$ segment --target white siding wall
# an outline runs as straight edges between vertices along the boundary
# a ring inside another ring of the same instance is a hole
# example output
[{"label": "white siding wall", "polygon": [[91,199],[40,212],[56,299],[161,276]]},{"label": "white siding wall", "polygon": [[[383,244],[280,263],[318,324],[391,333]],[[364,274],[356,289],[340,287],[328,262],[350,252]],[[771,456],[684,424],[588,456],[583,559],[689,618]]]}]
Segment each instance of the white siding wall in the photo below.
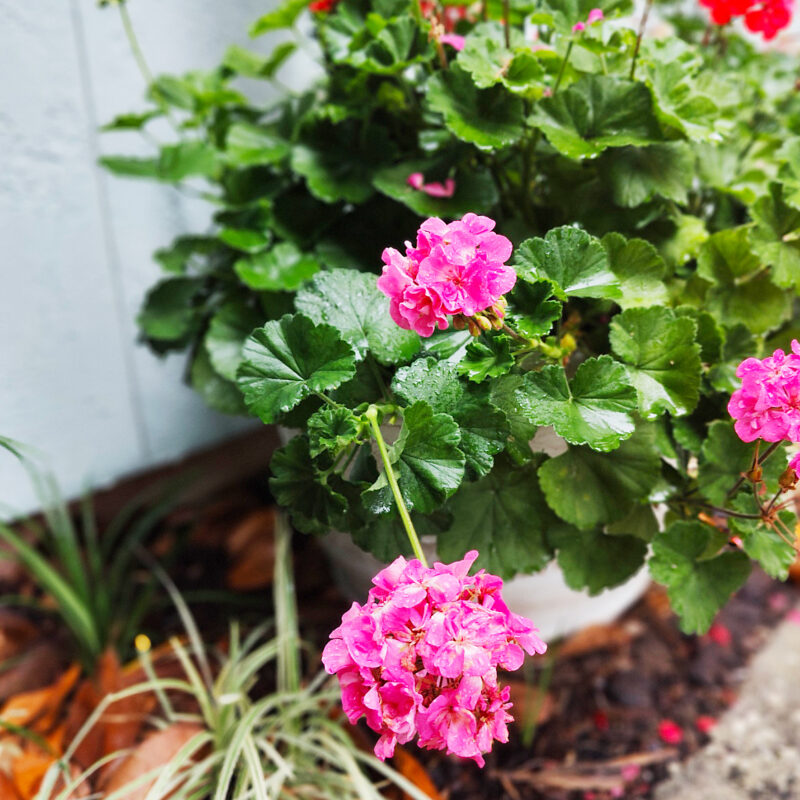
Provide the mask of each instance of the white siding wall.
[{"label": "white siding wall", "polygon": [[[98,126],[120,112],[143,108],[144,82],[133,61],[116,8],[98,9],[93,0],[0,0],[0,433],[33,445],[48,456],[68,496],[142,468],[170,460],[252,424],[211,413],[181,380],[184,358],[157,359],[136,342],[135,314],[145,290],[159,274],[150,254],[179,232],[203,229],[209,210],[168,187],[115,178],[95,167],[99,152],[132,153],[143,146],[136,135],[98,134]],[[275,3],[268,0],[130,0],[130,14],[154,74],[214,66],[229,42],[247,43],[247,24]],[[10,457],[0,454],[0,503],[25,511],[37,505],[24,475]],[[308,79],[310,64],[297,58],[284,70],[283,79],[296,84]]]}]

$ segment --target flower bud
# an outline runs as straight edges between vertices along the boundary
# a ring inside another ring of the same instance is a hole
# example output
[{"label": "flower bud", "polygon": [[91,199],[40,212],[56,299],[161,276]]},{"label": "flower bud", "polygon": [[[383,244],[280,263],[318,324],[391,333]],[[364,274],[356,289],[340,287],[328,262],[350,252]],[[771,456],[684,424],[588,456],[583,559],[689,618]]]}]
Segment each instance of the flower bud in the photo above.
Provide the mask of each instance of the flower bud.
[{"label": "flower bud", "polygon": [[483,330],[488,331],[492,329],[492,325],[488,318],[482,314],[474,314],[472,318],[479,327]]},{"label": "flower bud", "polygon": [[795,488],[798,478],[796,471],[793,467],[789,466],[781,475],[779,478],[779,485],[784,492]]},{"label": "flower bud", "polygon": [[471,335],[476,337],[481,335],[481,329],[474,320],[473,318],[467,318],[467,324]]}]

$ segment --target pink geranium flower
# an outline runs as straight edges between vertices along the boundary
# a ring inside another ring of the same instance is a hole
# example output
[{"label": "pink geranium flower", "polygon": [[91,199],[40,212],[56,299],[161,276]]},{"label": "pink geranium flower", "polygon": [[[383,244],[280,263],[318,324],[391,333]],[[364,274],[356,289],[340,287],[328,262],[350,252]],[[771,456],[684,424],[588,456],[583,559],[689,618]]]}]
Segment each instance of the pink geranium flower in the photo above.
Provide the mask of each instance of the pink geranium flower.
[{"label": "pink geranium flower", "polygon": [[497,669],[519,669],[525,654],[543,653],[546,648],[531,622],[509,611],[501,597],[502,579],[481,571],[470,577],[468,573],[478,554],[471,550],[462,561],[425,567],[417,560],[398,559],[376,575],[365,606],[354,603],[324,649],[322,660],[327,671],[339,677],[344,711],[351,723],[364,716],[368,726],[381,735],[374,752],[381,760],[391,756],[397,746],[417,736],[420,746],[471,758],[483,766],[483,754],[490,751],[494,741],[507,742],[511,689],[498,686]]},{"label": "pink geranium flower", "polygon": [[782,350],[776,350],[773,355],[762,360],[751,358],[746,359],[738,366],[736,375],[742,380],[742,386],[731,395],[727,410],[735,420],[735,432],[745,443],[760,439],[775,442],[787,439],[794,442],[800,441],[800,342],[793,340],[791,346],[792,352],[788,355]]},{"label": "pink geranium flower", "polygon": [[[406,256],[393,248],[386,248],[382,256],[385,266],[377,284],[379,289],[390,298],[390,312],[395,322],[403,328],[414,330],[422,336],[430,336],[435,330],[447,328],[449,315],[460,315],[467,318],[488,310],[500,319],[505,311],[500,299],[515,286],[516,272],[505,264],[512,252],[511,242],[505,237],[494,232],[495,221],[490,218],[469,213],[461,219],[448,224],[438,218],[430,218],[420,226],[415,246],[406,241]],[[416,184],[423,180],[421,174],[416,173],[408,179]]]}]

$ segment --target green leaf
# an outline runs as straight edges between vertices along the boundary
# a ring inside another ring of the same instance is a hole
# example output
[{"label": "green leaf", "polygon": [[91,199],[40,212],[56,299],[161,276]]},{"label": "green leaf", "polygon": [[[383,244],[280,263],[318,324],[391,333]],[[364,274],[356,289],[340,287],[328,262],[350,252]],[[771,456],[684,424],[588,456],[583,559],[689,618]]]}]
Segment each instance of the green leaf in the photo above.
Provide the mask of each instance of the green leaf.
[{"label": "green leaf", "polygon": [[[708,428],[708,432],[702,447],[698,477],[698,486],[700,490],[711,503],[718,506],[725,506],[727,502],[727,495],[744,472],[750,470],[755,444],[743,442],[735,432],[732,421],[724,420],[715,420]],[[785,467],[782,451],[775,454],[763,465],[764,477],[769,484],[775,482]]]},{"label": "green leaf", "polygon": [[117,176],[130,177],[158,178],[158,159],[154,158],[141,158],[122,156],[103,156],[98,159],[99,164]]},{"label": "green leaf", "polygon": [[724,324],[743,323],[755,333],[763,333],[778,327],[791,313],[791,297],[772,283],[769,276],[762,268],[762,262],[753,251],[748,229],[743,227],[724,230],[714,234],[701,246],[698,258],[698,276],[714,283],[707,293],[707,309]]},{"label": "green leaf", "polygon": [[479,383],[490,377],[497,377],[506,373],[514,366],[514,359],[511,353],[509,336],[501,334],[484,335],[468,344],[464,356],[458,365],[459,374],[465,375],[472,381]]},{"label": "green leaf", "polygon": [[235,382],[238,367],[242,360],[242,354],[245,341],[250,334],[263,320],[263,316],[255,311],[250,305],[238,300],[234,300],[226,303],[217,310],[211,320],[204,341],[213,368],[221,377]]},{"label": "green leaf", "polygon": [[568,382],[563,367],[555,365],[546,366],[539,372],[526,373],[524,382],[517,392],[519,404],[530,421],[538,425],[551,425],[559,435],[572,444],[587,444],[595,450],[607,451],[619,447],[620,441],[631,436],[635,430],[632,414],[636,409],[636,391],[630,383],[624,366],[605,355],[584,361],[578,368],[572,380]]},{"label": "green leaf", "polygon": [[610,535],[618,535],[631,536],[649,543],[659,531],[659,523],[651,505],[646,503],[640,503],[635,505],[627,516],[605,526],[606,533]]},{"label": "green leaf", "polygon": [[367,19],[367,31],[372,27],[373,38],[363,46],[351,50],[344,60],[357,69],[384,75],[394,75],[408,69],[412,64],[429,61],[433,54],[432,46],[424,30],[410,14],[407,12],[387,21],[370,13]]},{"label": "green leaf", "polygon": [[549,533],[550,543],[556,548],[557,560],[568,586],[576,590],[587,589],[590,595],[595,595],[607,588],[621,584],[635,574],[644,564],[648,544],[631,536],[609,536],[597,528],[581,531],[562,526]]},{"label": "green leaf", "polygon": [[268,424],[274,421],[277,415],[289,411],[308,396],[336,388],[355,375],[355,357],[349,345],[341,340],[335,328],[326,324],[317,325],[301,314],[283,316],[280,320],[268,322],[264,327],[255,330],[246,341],[243,352],[243,361],[237,373],[237,381],[249,410]]},{"label": "green leaf", "polygon": [[743,552],[725,552],[713,558],[701,560],[712,541],[714,529],[699,522],[680,522],[675,523],[656,537],[652,544],[653,554],[649,563],[650,571],[654,580],[666,586],[672,607],[679,616],[682,630],[687,633],[704,633],[710,626],[716,614],[734,592],[744,584],[750,572],[750,563]]},{"label": "green leaf", "polygon": [[505,46],[503,27],[495,23],[490,27],[483,25],[479,26],[466,38],[464,47],[458,55],[457,63],[459,67],[470,74],[478,88],[485,89],[500,83],[510,90],[527,92],[539,85],[544,75],[544,69],[531,50],[526,47],[514,47],[510,49]]},{"label": "green leaf", "polygon": [[541,100],[528,120],[531,125],[541,130],[556,149],[564,155],[574,159],[595,157],[608,148],[629,145],[647,145],[662,139],[658,124],[653,114],[651,95],[643,84],[615,77],[596,75],[587,75],[555,95]]},{"label": "green leaf", "polygon": [[553,294],[553,284],[549,281],[542,281],[530,282],[521,280],[517,282],[510,296],[510,305],[507,318],[517,332],[524,336],[531,338],[547,335],[552,329],[553,323],[561,317],[562,309],[562,304],[559,300],[549,299]]},{"label": "green leaf", "polygon": [[715,102],[693,78],[693,73],[704,65],[697,57],[697,50],[672,36],[668,40],[644,39],[642,51],[648,55],[642,61],[639,73],[653,95],[655,115],[663,125],[675,128],[693,140],[707,140],[715,134],[716,124],[720,118],[720,111]]},{"label": "green leaf", "polygon": [[630,0],[545,0],[537,5],[536,17],[541,17],[539,24],[547,24],[558,29],[562,34],[572,34],[573,25],[577,22],[586,20],[591,9],[598,8],[603,11],[605,19],[616,16],[628,14],[633,10]]},{"label": "green leaf", "polygon": [[[392,561],[399,555],[410,556],[412,552],[406,531],[399,517],[380,516],[371,518],[364,527],[352,529],[353,541],[361,548],[371,553],[380,561],[387,563]],[[447,528],[450,522],[448,514],[440,513],[428,516],[411,513],[412,522],[419,536],[438,536],[442,530]]]},{"label": "green leaf", "polygon": [[222,65],[243,76],[254,78],[271,78],[282,65],[298,48],[295,42],[282,42],[275,46],[270,55],[263,55],[246,49],[234,44],[230,46],[223,56]]},{"label": "green leaf", "polygon": [[562,300],[572,296],[616,299],[621,295],[619,281],[610,269],[607,255],[599,240],[582,230],[568,226],[549,230],[544,238],[535,237],[525,241],[516,249],[514,265],[520,278],[530,282],[548,280],[553,284],[555,296]]},{"label": "green leaf", "polygon": [[202,282],[198,278],[176,277],[161,281],[148,291],[142,308],[137,318],[138,324],[147,338],[159,341],[176,341],[181,340],[192,332],[198,323],[198,314],[197,299],[202,287]]},{"label": "green leaf", "polygon": [[389,313],[389,299],[377,288],[375,276],[350,269],[333,269],[317,275],[310,284],[298,291],[295,301],[296,308],[315,322],[330,324],[338,330],[344,340],[351,345],[358,359],[364,359],[370,351],[381,364],[394,364],[408,362],[421,348],[420,338],[415,332],[402,329],[392,319]]},{"label": "green leaf", "polygon": [[723,331],[709,312],[699,310],[690,306],[681,306],[674,310],[678,316],[684,316],[693,320],[697,328],[696,340],[700,347],[701,361],[707,364],[715,364],[721,361],[724,338]]},{"label": "green leaf", "polygon": [[201,346],[197,349],[190,370],[190,381],[193,388],[210,408],[225,414],[236,415],[246,414],[246,408],[241,394],[235,383],[220,376],[213,367],[205,347]]},{"label": "green leaf", "polygon": [[220,163],[218,151],[210,144],[201,140],[187,141],[172,145],[162,146],[159,158],[156,177],[162,181],[179,182],[191,176],[215,177],[219,171]]},{"label": "green leaf", "polygon": [[623,309],[667,304],[669,296],[664,280],[667,266],[652,244],[642,239],[627,239],[619,233],[608,233],[600,240],[607,254],[611,270],[620,282],[621,292],[616,301]]},{"label": "green leaf", "polygon": [[180,236],[173,240],[170,246],[155,251],[154,258],[165,271],[178,274],[193,271],[203,272],[207,258],[216,252],[222,249],[216,237],[196,236]]},{"label": "green leaf", "polygon": [[532,455],[529,443],[535,436],[537,429],[537,425],[530,422],[526,413],[527,404],[519,398],[524,397],[524,378],[520,375],[506,375],[492,381],[490,388],[490,400],[492,405],[500,409],[505,416],[510,429],[512,440],[507,446],[516,460],[523,461],[530,459]]},{"label": "green leaf", "polygon": [[[327,203],[342,201],[359,204],[367,201],[374,192],[372,181],[376,171],[391,161],[395,154],[396,147],[386,131],[377,125],[369,125],[362,130],[342,124],[332,130],[322,126],[302,142],[293,146],[291,153],[291,168],[305,178],[309,190],[314,196]],[[354,147],[355,136],[359,137],[360,146]]]},{"label": "green leaf", "polygon": [[628,208],[636,207],[655,198],[660,197],[682,204],[686,204],[688,189],[691,185],[695,170],[695,156],[685,142],[670,142],[639,148],[624,148],[607,155],[600,168],[600,175],[610,187],[614,201],[617,205]]},{"label": "green leaf", "polygon": [[661,307],[629,309],[613,318],[610,328],[610,341],[613,351],[628,367],[629,377],[637,392],[640,412],[643,418],[652,419],[666,412],[676,416],[685,415],[695,408],[698,402],[701,373],[700,348],[695,342],[696,326],[693,320],[687,317],[678,317],[672,310]]},{"label": "green leaf", "polygon": [[345,496],[326,483],[315,467],[310,455],[308,441],[304,436],[296,436],[286,445],[275,452],[270,464],[272,475],[269,483],[272,494],[278,504],[290,510],[293,524],[300,530],[307,533],[324,534],[341,522],[347,509],[347,501]]},{"label": "green leaf", "polygon": [[586,447],[571,447],[563,454],[545,461],[539,469],[540,482],[550,507],[563,519],[581,529],[588,529],[603,524],[621,520],[632,511],[635,505],[645,499],[660,477],[660,461],[651,432],[642,432],[622,444],[618,449],[608,453],[598,453]]},{"label": "green leaf", "polygon": [[708,233],[702,220],[690,214],[682,214],[678,213],[673,215],[668,219],[672,229],[671,235],[664,237],[658,244],[659,250],[666,263],[672,268],[680,266],[697,256],[701,245],[708,237]]},{"label": "green leaf", "polygon": [[436,160],[422,160],[406,161],[377,171],[373,181],[374,187],[383,194],[402,203],[421,216],[460,217],[469,212],[479,213],[490,211],[498,201],[498,194],[496,186],[489,169],[483,166],[470,163],[456,169],[453,177],[455,188],[453,196],[449,198],[433,197],[409,185],[407,179],[413,173],[422,173],[427,183],[430,179],[431,170],[436,168]]},{"label": "green leaf", "polygon": [[[436,413],[425,402],[418,402],[403,411],[403,423],[399,436],[389,449],[389,459],[396,473],[402,497],[408,509],[426,513],[436,510],[459,486],[464,476],[465,458],[458,446],[460,441],[459,427],[448,414]],[[394,500],[384,472],[374,484],[362,494],[366,508],[373,514],[386,514],[394,508]]]},{"label": "green leaf", "polygon": [[343,448],[353,443],[359,436],[363,427],[359,418],[354,415],[349,409],[342,407],[323,406],[308,419],[307,427],[310,455],[315,457],[326,451],[333,451],[334,455],[339,453]]},{"label": "green leaf", "polygon": [[238,166],[253,166],[265,164],[277,164],[289,154],[290,148],[289,144],[270,130],[264,127],[249,122],[237,122],[230,126],[227,132],[225,140],[225,153],[229,162]]},{"label": "green leaf", "polygon": [[115,116],[112,120],[101,127],[100,130],[104,132],[130,130],[141,130],[151,120],[161,115],[162,111],[153,109],[144,112],[136,113],[125,113]]},{"label": "green leaf", "polygon": [[795,293],[800,293],[800,209],[788,205],[784,200],[782,186],[777,183],[770,183],[768,195],[758,199],[751,209],[752,215],[757,224],[753,236],[755,250],[763,261],[772,267],[774,281],[778,286],[794,289]]},{"label": "green leaf", "polygon": [[307,0],[285,0],[279,7],[263,15],[252,24],[249,30],[250,37],[256,37],[268,32],[292,27],[300,14],[305,10],[308,4]]},{"label": "green leaf", "polygon": [[427,101],[430,109],[443,115],[446,127],[459,139],[473,144],[480,149],[487,150],[506,147],[517,141],[523,133],[523,101],[499,86],[480,90],[473,81],[471,75],[453,64],[448,70],[440,70],[427,82]]},{"label": "green leaf", "polygon": [[263,251],[271,242],[271,236],[269,230],[263,231],[265,232],[241,228],[223,228],[218,235],[219,239],[233,249],[248,253],[253,254]]},{"label": "green leaf", "polygon": [[[766,526],[761,520],[728,517],[728,525],[732,532],[740,535],[744,552],[752,559],[756,560],[768,575],[779,580],[786,580],[790,568],[795,561],[796,555],[794,548],[771,527]],[[734,510],[746,514],[759,514],[759,509],[751,493],[747,492],[739,495],[726,505]],[[796,520],[792,512],[785,510],[778,513],[784,528],[792,531]]]},{"label": "green leaf", "polygon": [[398,369],[392,384],[392,390],[398,398],[408,404],[423,400],[436,412],[448,413],[460,425],[461,435],[460,448],[465,455],[467,468],[480,477],[486,475],[492,468],[495,455],[504,449],[509,433],[509,429],[503,413],[490,405],[487,387],[468,386],[458,379],[457,366],[430,358],[417,359],[411,366]]},{"label": "green leaf", "polygon": [[437,536],[437,554],[446,562],[460,559],[468,550],[477,549],[480,554],[477,565],[508,580],[518,573],[528,573],[542,569],[551,558],[551,550],[547,541],[547,533],[557,521],[545,502],[537,481],[535,468],[531,465],[517,469],[498,464],[490,474],[478,482],[466,484],[448,503],[447,508],[453,515],[453,522],[449,529]]},{"label": "green leaf", "polygon": [[255,290],[265,291],[295,290],[319,271],[320,267],[318,262],[311,254],[303,252],[290,242],[281,242],[268,250],[239,259],[234,265],[234,270],[243,283]]}]

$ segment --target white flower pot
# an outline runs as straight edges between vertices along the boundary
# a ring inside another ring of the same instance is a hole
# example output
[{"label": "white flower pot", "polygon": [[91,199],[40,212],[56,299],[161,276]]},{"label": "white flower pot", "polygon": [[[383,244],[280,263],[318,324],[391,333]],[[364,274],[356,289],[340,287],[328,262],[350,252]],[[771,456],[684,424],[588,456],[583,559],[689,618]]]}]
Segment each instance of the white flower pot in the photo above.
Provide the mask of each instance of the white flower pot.
[{"label": "white flower pot", "polygon": [[[556,561],[552,561],[540,572],[529,575],[518,575],[504,583],[503,596],[511,610],[532,620],[546,641],[567,635],[589,625],[611,622],[643,595],[651,581],[646,566],[624,583],[591,597],[586,590],[577,591],[567,585],[562,572]],[[333,531],[319,541],[329,560],[335,582],[346,597],[363,603],[371,586],[371,578],[386,565],[356,545],[347,533]],[[540,429],[531,444],[533,448],[555,456],[566,449],[566,443],[549,429]],[[429,563],[437,560],[434,537],[422,537],[423,550]],[[284,443],[296,432],[279,427],[279,434]]]}]

